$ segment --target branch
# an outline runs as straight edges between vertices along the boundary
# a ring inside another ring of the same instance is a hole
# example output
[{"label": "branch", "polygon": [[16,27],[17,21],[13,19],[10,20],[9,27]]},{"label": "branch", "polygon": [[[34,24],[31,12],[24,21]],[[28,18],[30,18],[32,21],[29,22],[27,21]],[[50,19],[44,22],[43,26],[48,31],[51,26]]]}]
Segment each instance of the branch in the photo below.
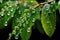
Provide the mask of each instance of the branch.
[{"label": "branch", "polygon": [[50,3],[54,1],[55,0],[52,0],[52,1],[40,3],[36,5],[35,5],[34,9],[40,6],[41,8],[42,6],[42,5]]},{"label": "branch", "polygon": [[[40,3],[35,5],[33,9],[32,7],[33,10],[38,7],[41,6],[39,7],[43,7],[44,4],[47,4],[53,2],[55,0],[51,0],[51,1]],[[16,4],[18,4],[25,3],[23,1],[17,1]],[[30,7],[32,5],[27,5]]]}]

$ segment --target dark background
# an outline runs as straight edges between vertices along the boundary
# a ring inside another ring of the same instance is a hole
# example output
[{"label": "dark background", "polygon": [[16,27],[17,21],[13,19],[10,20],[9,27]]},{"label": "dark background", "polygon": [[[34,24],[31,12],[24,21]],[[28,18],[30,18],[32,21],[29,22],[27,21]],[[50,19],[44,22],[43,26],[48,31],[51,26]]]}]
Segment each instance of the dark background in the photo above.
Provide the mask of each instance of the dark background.
[{"label": "dark background", "polygon": [[[55,32],[51,38],[48,37],[45,33],[43,34],[40,33],[37,28],[33,29],[32,27],[32,33],[30,39],[31,40],[60,40],[60,15],[58,10],[56,10],[56,17],[57,15],[56,20],[57,20],[56,23],[56,28]],[[6,29],[0,30],[0,40],[7,40],[8,36],[8,35],[12,30],[10,22],[8,26],[9,27],[4,28]],[[15,40],[12,36],[12,39],[10,40]],[[45,0],[41,1],[43,2]],[[40,2],[39,0],[37,1]],[[59,0],[57,0],[57,1],[58,1]]]}]

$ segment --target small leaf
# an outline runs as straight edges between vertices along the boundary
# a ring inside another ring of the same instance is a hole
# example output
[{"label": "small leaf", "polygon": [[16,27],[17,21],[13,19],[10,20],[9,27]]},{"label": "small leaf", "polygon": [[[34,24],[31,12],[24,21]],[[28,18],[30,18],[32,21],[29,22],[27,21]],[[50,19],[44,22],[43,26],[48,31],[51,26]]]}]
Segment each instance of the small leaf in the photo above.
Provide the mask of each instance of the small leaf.
[{"label": "small leaf", "polygon": [[[44,30],[47,35],[51,37],[53,34],[55,30],[56,22],[56,15],[54,7],[55,7],[53,3],[53,5],[46,4],[43,9],[42,11],[41,18],[41,22]],[[47,11],[47,9],[48,9],[48,10]]]}]

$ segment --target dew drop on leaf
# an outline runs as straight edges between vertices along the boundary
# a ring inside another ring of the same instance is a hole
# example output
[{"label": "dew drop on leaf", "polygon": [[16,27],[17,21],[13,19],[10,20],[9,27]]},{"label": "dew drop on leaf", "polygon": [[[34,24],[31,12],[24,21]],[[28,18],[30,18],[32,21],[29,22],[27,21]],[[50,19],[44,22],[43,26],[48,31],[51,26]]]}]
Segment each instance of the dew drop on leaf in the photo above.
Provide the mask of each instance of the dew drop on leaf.
[{"label": "dew drop on leaf", "polygon": [[4,22],[7,23],[7,21]]},{"label": "dew drop on leaf", "polygon": [[25,25],[27,24],[23,23],[23,27],[27,26]]},{"label": "dew drop on leaf", "polygon": [[20,34],[22,31],[22,29],[20,29]]},{"label": "dew drop on leaf", "polygon": [[50,4],[45,4],[44,7],[46,10],[49,10],[50,6]]},{"label": "dew drop on leaf", "polygon": [[26,21],[26,24],[28,24],[28,21]]},{"label": "dew drop on leaf", "polygon": [[6,14],[9,16],[10,14],[11,13]]},{"label": "dew drop on leaf", "polygon": [[7,8],[7,6],[4,6],[4,8]]},{"label": "dew drop on leaf", "polygon": [[32,11],[32,13],[35,13],[35,11]]},{"label": "dew drop on leaf", "polygon": [[35,22],[35,18],[33,18],[32,22]]},{"label": "dew drop on leaf", "polygon": [[10,32],[8,40],[10,40],[12,36],[12,34]]},{"label": "dew drop on leaf", "polygon": [[18,39],[18,35],[17,36],[16,34],[15,39]]},{"label": "dew drop on leaf", "polygon": [[1,15],[2,16],[4,16],[3,12]]},{"label": "dew drop on leaf", "polygon": [[3,7],[2,9],[3,13],[5,11]]},{"label": "dew drop on leaf", "polygon": [[7,23],[5,23],[4,26],[7,26]]},{"label": "dew drop on leaf", "polygon": [[22,26],[21,22],[20,25],[21,26]]},{"label": "dew drop on leaf", "polygon": [[10,10],[13,11],[13,9]]},{"label": "dew drop on leaf", "polygon": [[33,1],[30,2],[33,3]]},{"label": "dew drop on leaf", "polygon": [[27,6],[27,2],[24,2],[24,6],[26,7]]},{"label": "dew drop on leaf", "polygon": [[60,5],[60,1],[59,0],[58,5]]},{"label": "dew drop on leaf", "polygon": [[12,34],[16,34],[16,32],[17,31],[13,30]]},{"label": "dew drop on leaf", "polygon": [[27,32],[30,32],[30,26],[27,30]]},{"label": "dew drop on leaf", "polygon": [[19,11],[19,14],[21,14],[21,11]]},{"label": "dew drop on leaf", "polygon": [[13,7],[11,5],[8,7]]},{"label": "dew drop on leaf", "polygon": [[47,21],[47,23],[50,23],[50,21]]}]

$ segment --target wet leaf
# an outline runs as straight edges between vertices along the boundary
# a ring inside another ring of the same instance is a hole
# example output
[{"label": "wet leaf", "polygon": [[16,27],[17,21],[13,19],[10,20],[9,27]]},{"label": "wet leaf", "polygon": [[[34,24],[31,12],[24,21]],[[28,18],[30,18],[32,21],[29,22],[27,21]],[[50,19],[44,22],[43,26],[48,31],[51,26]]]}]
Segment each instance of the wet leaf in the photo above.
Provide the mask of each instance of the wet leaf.
[{"label": "wet leaf", "polygon": [[[6,2],[4,5],[2,3],[3,6],[0,13],[0,29],[1,29],[8,25],[8,21],[13,17],[17,6],[16,5],[12,5],[12,2],[10,1],[8,2]],[[8,6],[7,7],[7,3],[10,5]],[[13,2],[14,4],[16,3],[14,2]]]},{"label": "wet leaf", "polygon": [[[47,5],[45,5],[42,11],[41,18],[42,25],[46,34],[51,37],[53,34],[55,30],[56,22],[56,15],[54,7],[54,5],[50,5],[50,7],[48,3]],[[49,10],[46,10],[47,9]]]}]

